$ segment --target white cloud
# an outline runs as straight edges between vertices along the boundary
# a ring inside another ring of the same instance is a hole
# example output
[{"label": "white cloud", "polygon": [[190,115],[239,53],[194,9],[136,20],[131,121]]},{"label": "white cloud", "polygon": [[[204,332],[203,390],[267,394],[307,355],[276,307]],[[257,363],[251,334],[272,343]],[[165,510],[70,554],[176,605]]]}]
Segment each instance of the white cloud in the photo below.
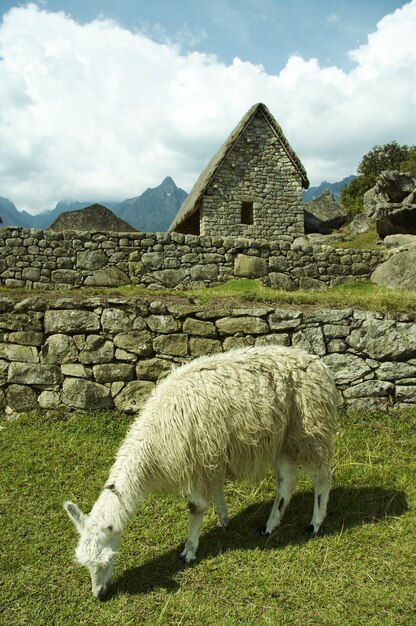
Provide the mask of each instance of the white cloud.
[{"label": "white cloud", "polygon": [[37,211],[51,209],[59,199],[122,199],[137,195],[147,187],[159,184],[166,175],[171,175],[177,184],[189,190],[200,171],[248,108],[255,102],[262,101],[270,108],[306,168],[313,185],[325,180],[338,180],[354,171],[360,159],[372,146],[396,139],[399,143],[416,144],[416,77],[416,0],[382,19],[366,43],[350,53],[357,66],[349,74],[334,67],[320,67],[317,60],[292,56],[278,75],[268,75],[261,66],[235,59],[230,65],[224,65],[215,57],[197,53],[182,54],[177,45],[156,43],[144,34],[129,32],[112,21],[104,19],[81,25],[62,13],[50,13],[33,5],[8,11],[0,28],[0,195],[11,199],[19,208]]}]

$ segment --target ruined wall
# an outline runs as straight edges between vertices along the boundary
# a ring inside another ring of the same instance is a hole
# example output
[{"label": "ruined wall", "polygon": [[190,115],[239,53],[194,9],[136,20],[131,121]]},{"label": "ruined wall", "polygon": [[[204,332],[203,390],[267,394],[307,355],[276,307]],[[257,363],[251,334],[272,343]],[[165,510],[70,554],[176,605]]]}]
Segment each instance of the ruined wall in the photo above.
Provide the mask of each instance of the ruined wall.
[{"label": "ruined wall", "polygon": [[176,233],[95,233],[75,231],[54,232],[34,229],[6,227],[0,229],[0,284],[8,287],[46,289],[88,286],[116,286],[124,284],[134,284],[155,289],[184,289],[192,287],[208,287],[218,285],[236,277],[260,278],[271,287],[288,289],[307,288],[320,288],[359,279],[368,279],[374,269],[384,258],[382,251],[345,250],[296,242],[287,234],[274,241],[220,237],[201,237]]},{"label": "ruined wall", "polygon": [[368,408],[386,408],[416,403],[416,316],[408,314],[391,315],[348,309],[332,310],[259,305],[244,309],[223,309],[199,306],[183,298],[169,302],[119,297],[82,297],[81,291],[77,297],[51,298],[38,293],[27,299],[0,296],[0,409],[6,416],[30,410],[65,408],[69,410],[115,408],[125,411],[136,411],[153,388],[157,380],[176,365],[204,354],[211,354],[243,346],[271,344],[301,347],[320,356],[333,372],[338,386],[347,405]]},{"label": "ruined wall", "polygon": [[[201,221],[201,234],[213,236],[238,236],[242,237],[274,239],[282,235],[299,236],[304,233],[304,221],[302,195],[302,187],[300,177],[263,113],[259,111],[239,137],[230,153],[211,183],[203,200],[203,207]],[[243,201],[253,202],[253,224],[241,224],[241,210]]]}]

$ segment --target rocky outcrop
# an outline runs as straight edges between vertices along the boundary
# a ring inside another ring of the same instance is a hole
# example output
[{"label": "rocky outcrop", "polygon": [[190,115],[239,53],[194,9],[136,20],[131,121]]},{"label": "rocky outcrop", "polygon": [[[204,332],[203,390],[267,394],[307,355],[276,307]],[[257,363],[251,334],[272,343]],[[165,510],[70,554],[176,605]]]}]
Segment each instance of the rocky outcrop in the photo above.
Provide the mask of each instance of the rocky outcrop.
[{"label": "rocky outcrop", "polygon": [[328,189],[325,189],[320,197],[304,204],[304,211],[305,233],[320,233],[325,234],[329,233],[334,229],[339,228],[347,219],[347,215],[342,207],[332,196]]},{"label": "rocky outcrop", "polygon": [[409,204],[404,203],[400,204],[392,204],[378,205],[375,214],[376,226],[377,232],[381,238],[395,234],[409,234],[416,235],[416,204]]},{"label": "rocky outcrop", "polygon": [[50,230],[55,231],[73,230],[82,231],[102,231],[125,232],[136,232],[135,228],[118,217],[107,208],[99,204],[94,204],[83,209],[72,211],[63,212],[57,217],[49,227]]},{"label": "rocky outcrop", "polygon": [[333,372],[337,386],[348,406],[361,406],[386,409],[404,404],[416,404],[416,316],[411,314],[390,315],[349,309],[308,309],[278,307],[265,304],[244,308],[200,306],[185,298],[178,301],[109,297],[68,298],[44,301],[41,297],[21,299],[0,297],[0,408],[10,416],[24,411],[45,409],[88,410],[117,408],[122,411],[137,412],[158,381],[173,368],[196,357],[245,346],[262,345],[298,346],[320,356]]},{"label": "rocky outcrop", "polygon": [[364,225],[370,222],[375,223],[377,232],[381,238],[394,234],[416,234],[416,178],[409,173],[400,173],[396,171],[385,171],[380,174],[375,186],[364,194],[364,214],[360,214],[360,223]]}]

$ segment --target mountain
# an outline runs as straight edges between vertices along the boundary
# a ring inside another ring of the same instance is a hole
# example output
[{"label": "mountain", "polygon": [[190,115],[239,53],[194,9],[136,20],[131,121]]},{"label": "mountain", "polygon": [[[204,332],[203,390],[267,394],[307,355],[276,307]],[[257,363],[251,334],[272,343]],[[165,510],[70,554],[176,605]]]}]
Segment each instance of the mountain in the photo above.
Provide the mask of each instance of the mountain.
[{"label": "mountain", "polygon": [[303,191],[303,198],[304,202],[308,202],[315,199],[319,198],[322,194],[325,189],[328,189],[334,199],[338,201],[340,196],[340,192],[341,188],[345,186],[351,182],[356,176],[351,175],[338,182],[330,183],[326,181],[322,182],[319,186],[313,187]]},{"label": "mountain", "polygon": [[[141,195],[118,203],[113,201],[101,201],[100,204],[111,210],[115,215],[135,228],[143,232],[162,232],[166,231],[187,195],[185,191],[177,187],[172,178],[168,176],[157,188],[149,188]],[[10,225],[46,229],[64,212],[80,210],[93,205],[95,201],[84,201],[86,202],[67,200],[58,202],[53,210],[35,215],[30,214],[25,211],[19,212],[13,203],[6,199],[0,197],[0,216],[3,221],[3,226]]]},{"label": "mountain", "polygon": [[167,230],[177,213],[179,208],[187,196],[185,191],[177,187],[172,178],[168,175],[158,187],[154,188],[148,188],[144,193],[137,197],[126,200],[112,207],[113,212],[122,219],[142,232],[163,232]]},{"label": "mountain", "polygon": [[93,231],[134,232],[135,228],[128,224],[115,215],[112,211],[100,204],[94,204],[88,207],[80,209],[66,211],[62,213],[50,224],[49,229],[56,231],[74,230],[85,231]]},{"label": "mountain", "polygon": [[[70,200],[65,200],[57,203],[53,210],[35,215],[31,215],[31,221],[30,226],[34,228],[45,229],[49,227],[62,213],[70,211],[80,210],[85,208],[94,204],[94,202],[88,201],[83,202]],[[102,202],[106,207],[110,209],[114,206],[115,202]]]},{"label": "mountain", "polygon": [[2,220],[2,226],[22,226],[26,227],[30,226],[30,218],[33,217],[24,211],[20,213],[12,202],[5,198],[0,197],[0,216]]}]

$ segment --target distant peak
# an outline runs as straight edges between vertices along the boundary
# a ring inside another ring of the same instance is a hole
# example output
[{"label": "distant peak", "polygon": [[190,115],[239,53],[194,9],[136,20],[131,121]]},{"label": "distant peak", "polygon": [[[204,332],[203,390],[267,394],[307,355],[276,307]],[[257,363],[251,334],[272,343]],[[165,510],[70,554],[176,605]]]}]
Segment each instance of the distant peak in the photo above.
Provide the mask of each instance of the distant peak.
[{"label": "distant peak", "polygon": [[167,186],[167,185],[171,186],[176,187],[176,185],[173,179],[169,176],[167,176],[163,181],[161,184],[163,186]]}]

